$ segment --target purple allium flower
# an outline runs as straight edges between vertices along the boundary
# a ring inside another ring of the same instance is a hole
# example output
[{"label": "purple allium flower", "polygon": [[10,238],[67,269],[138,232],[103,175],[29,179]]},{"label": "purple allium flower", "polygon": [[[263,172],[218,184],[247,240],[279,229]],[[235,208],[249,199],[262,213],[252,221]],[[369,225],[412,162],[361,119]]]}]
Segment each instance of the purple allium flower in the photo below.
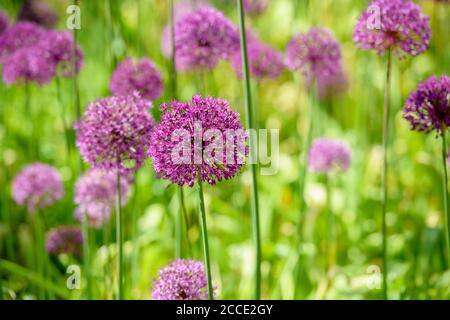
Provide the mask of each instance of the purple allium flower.
[{"label": "purple allium flower", "polygon": [[261,15],[263,13],[267,10],[269,4],[269,0],[244,0],[244,10],[248,15],[255,16]]},{"label": "purple allium flower", "polygon": [[[191,188],[199,177],[213,186],[218,181],[232,178],[240,171],[245,157],[248,152],[247,144],[247,135],[241,126],[239,114],[231,110],[229,103],[225,100],[208,97],[194,96],[189,104],[175,101],[161,106],[162,114],[161,120],[153,132],[150,147],[150,153],[153,159],[154,168],[159,177],[169,180],[181,186],[188,184]],[[234,134],[236,139],[230,138],[230,134]]]},{"label": "purple allium flower", "polygon": [[159,276],[154,285],[152,293],[152,300],[208,300],[207,281],[205,274],[205,269],[202,262],[191,260],[183,260],[179,259],[171,263],[167,267],[163,268],[159,271]]},{"label": "purple allium flower", "polygon": [[129,95],[136,91],[138,91],[143,98],[153,102],[161,96],[163,89],[163,82],[160,73],[154,64],[150,59],[144,58],[137,60],[130,58],[126,59],[118,65],[112,76],[110,84],[110,89],[113,95],[119,96],[124,95]]},{"label": "purple allium flower", "polygon": [[80,256],[82,251],[83,241],[83,236],[81,231],[79,227],[75,226],[59,226],[48,231],[46,241],[45,247],[47,252],[54,255],[67,254],[75,256]]},{"label": "purple allium flower", "polygon": [[[86,214],[90,226],[96,228],[100,228],[110,219],[111,213],[114,208],[116,197],[116,188],[117,176],[112,172],[106,172],[102,170],[92,169],[79,178],[75,187],[75,202],[77,205],[75,215],[78,221],[82,222],[84,213]],[[126,204],[129,187],[128,179],[122,177],[121,184],[122,206]]]},{"label": "purple allium flower", "polygon": [[111,97],[100,99],[90,104],[87,109],[82,120],[75,124],[74,128],[77,132],[77,145],[83,158],[95,168],[106,170],[113,170],[122,174],[127,174],[133,172],[139,168],[147,157],[152,130],[155,124],[153,119],[148,112],[148,108],[152,104],[141,98],[138,93],[129,96]]},{"label": "purple allium flower", "polygon": [[76,60],[75,70],[73,70],[73,66],[74,40],[71,32],[48,31],[45,36],[39,44],[47,53],[51,62],[55,67],[58,74],[67,77],[71,77],[76,74],[78,74],[83,64],[83,52],[77,43],[75,49],[75,62]]},{"label": "purple allium flower", "polygon": [[1,10],[0,11],[0,34],[1,34],[9,27],[10,21],[9,23],[9,18],[5,12]]},{"label": "purple allium flower", "polygon": [[344,72],[344,70],[340,70],[342,71],[331,77],[325,77],[319,78],[317,83],[318,97],[322,100],[328,100],[343,94],[348,88],[349,83],[347,75]]},{"label": "purple allium flower", "polygon": [[225,17],[223,13],[213,8],[206,6],[200,6],[197,10],[180,18],[175,25],[175,38],[176,64],[178,70],[193,70],[197,69],[210,70],[214,68],[221,59],[229,59],[239,46],[239,38],[238,29]]},{"label": "purple allium flower", "polygon": [[440,77],[432,76],[418,86],[416,90],[408,98],[403,111],[403,116],[411,125],[413,130],[428,133],[434,130],[439,135],[446,131],[450,126],[450,77],[446,75]]},{"label": "purple allium flower", "polygon": [[35,82],[40,85],[48,84],[52,79],[54,75],[54,65],[50,60],[46,51],[45,51],[39,46],[34,46],[32,47],[27,47],[16,50],[14,53],[7,58],[3,67],[3,81],[8,85]]},{"label": "purple allium flower", "polygon": [[47,3],[41,0],[26,0],[21,9],[18,15],[17,20],[22,21],[30,21],[48,28],[51,28],[55,26],[58,20],[58,17],[56,11],[50,7]]},{"label": "purple allium flower", "polygon": [[415,4],[410,0],[373,0],[371,4],[367,9],[360,17],[355,27],[353,34],[353,41],[358,44],[361,49],[373,49],[382,54],[390,49],[396,54],[401,57],[408,55],[415,56],[423,52],[428,48],[431,36],[431,30],[429,22],[429,18],[424,15],[419,6]]},{"label": "purple allium flower", "polygon": [[29,22],[20,22],[10,27],[4,32],[0,36],[0,63],[4,63],[6,59],[18,49],[32,46],[39,42],[46,34],[46,30],[36,24]]},{"label": "purple allium flower", "polygon": [[64,194],[61,178],[57,170],[50,166],[40,163],[34,163],[24,168],[14,179],[12,189],[12,194],[13,198],[18,205],[27,207],[29,212],[33,212],[37,209],[41,209],[46,208],[62,198]]},{"label": "purple allium flower", "polygon": [[[278,51],[256,39],[252,40],[250,36],[247,46],[250,73],[257,79],[261,79],[268,78],[275,79],[281,75],[285,68],[282,54]],[[241,78],[242,76],[242,56],[239,49],[233,57],[232,63],[236,73]]]},{"label": "purple allium flower", "polygon": [[[178,2],[174,7],[174,23],[175,23],[186,15],[194,11],[199,5],[204,5],[203,1],[182,0]],[[166,25],[161,36],[161,49],[164,57],[168,59],[172,57],[172,44],[170,30],[170,25]]]},{"label": "purple allium flower", "polygon": [[308,166],[310,171],[321,173],[328,173],[336,169],[344,172],[348,170],[351,162],[351,153],[349,148],[346,144],[339,140],[324,138],[320,138],[313,141],[312,145],[309,151],[308,160]]},{"label": "purple allium flower", "polygon": [[286,53],[287,65],[290,70],[300,70],[305,79],[308,88],[313,82],[318,82],[328,81],[325,79],[334,77],[342,70],[341,61],[341,50],[339,44],[328,30],[320,28],[313,28],[305,34],[299,34],[294,37],[287,46]]}]

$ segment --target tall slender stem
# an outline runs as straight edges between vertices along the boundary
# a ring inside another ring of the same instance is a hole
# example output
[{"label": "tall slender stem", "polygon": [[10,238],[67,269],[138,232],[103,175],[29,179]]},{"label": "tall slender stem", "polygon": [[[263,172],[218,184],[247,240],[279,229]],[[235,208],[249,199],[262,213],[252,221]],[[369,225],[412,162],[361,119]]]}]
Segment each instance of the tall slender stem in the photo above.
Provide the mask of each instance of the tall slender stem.
[{"label": "tall slender stem", "polygon": [[[47,278],[45,270],[45,263],[44,258],[46,254],[44,248],[44,229],[42,219],[40,212],[35,212],[31,214],[33,214],[35,219],[34,218],[35,234],[35,241],[37,248],[35,253],[36,259],[36,270],[39,275],[47,282]],[[41,300],[45,299],[46,294],[45,286],[38,289],[38,298]]]},{"label": "tall slender stem", "polygon": [[198,179],[199,189],[200,210],[201,212],[201,227],[203,242],[203,246],[205,263],[207,279],[208,293],[208,297],[211,301],[214,297],[213,294],[213,290],[211,272],[210,258],[209,251],[208,235],[206,217],[206,213],[204,201],[203,186],[201,178]]},{"label": "tall slender stem", "polygon": [[[80,95],[78,81],[78,76],[76,72],[75,73],[77,62],[77,54],[76,56],[78,37],[78,30],[77,28],[73,28],[72,32],[74,40],[73,42],[72,53],[72,69],[74,72],[72,79],[73,89],[73,94],[74,104],[76,115],[76,120],[80,119],[81,115],[81,110]],[[73,3],[74,5],[79,6],[79,0],[74,0]]]},{"label": "tall slender stem", "polygon": [[57,95],[58,103],[60,104],[61,114],[61,119],[63,126],[64,133],[66,145],[66,148],[67,156],[70,157],[70,147],[71,149],[67,121],[65,115],[65,110],[63,100],[62,102],[61,87],[60,79],[58,76],[54,78],[56,83],[57,89]]},{"label": "tall slender stem", "polygon": [[87,300],[92,299],[92,283],[91,274],[90,267],[91,269],[90,258],[90,244],[89,227],[89,223],[87,213],[83,211],[82,222],[82,226],[83,240],[84,238],[83,245],[83,264],[86,281],[86,296]]},{"label": "tall slender stem", "polygon": [[445,215],[445,228],[444,226],[445,233],[447,253],[447,267],[450,268],[450,216],[448,192],[448,182],[447,153],[446,130],[444,127],[442,134],[442,150],[443,172],[443,195]]},{"label": "tall slender stem", "polygon": [[[255,299],[259,300],[261,296],[261,256],[260,233],[260,226],[258,194],[257,179],[257,164],[250,164],[252,181],[251,188],[251,200],[252,222],[252,230],[255,249]],[[237,0],[239,16],[240,28],[241,48],[244,85],[246,112],[247,126],[250,130],[254,128],[252,105],[252,101],[250,80],[247,47],[245,21],[245,17],[243,4],[243,0]],[[252,144],[250,152],[255,156],[255,144]]]},{"label": "tall slender stem", "polygon": [[117,259],[118,281],[118,296],[119,300],[123,300],[124,296],[123,287],[124,289],[123,266],[123,236],[122,231],[121,198],[121,177],[118,171],[116,178],[116,232],[117,254]]},{"label": "tall slender stem", "polygon": [[327,213],[328,235],[328,267],[329,269],[333,267],[335,262],[336,250],[336,245],[335,240],[336,242],[335,231],[335,221],[333,212],[331,206],[332,194],[329,176],[327,173],[325,177],[326,197],[326,209]]},{"label": "tall slender stem", "polygon": [[383,297],[386,301],[388,298],[388,280],[387,241],[387,230],[386,219],[388,195],[387,177],[388,165],[388,155],[389,133],[390,111],[390,94],[391,72],[391,51],[389,48],[387,57],[386,81],[385,86],[384,107],[383,114],[383,159],[381,180],[382,184],[382,245],[383,267]]}]

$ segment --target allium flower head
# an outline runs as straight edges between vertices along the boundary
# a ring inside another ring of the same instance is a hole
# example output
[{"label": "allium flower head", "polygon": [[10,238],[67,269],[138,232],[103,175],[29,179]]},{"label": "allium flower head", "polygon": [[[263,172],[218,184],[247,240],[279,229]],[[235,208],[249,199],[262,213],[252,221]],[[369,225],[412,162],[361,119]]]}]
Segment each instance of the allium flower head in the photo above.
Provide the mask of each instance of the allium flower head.
[{"label": "allium flower head", "polygon": [[[75,202],[77,206],[75,213],[77,220],[82,222],[84,213],[86,215],[90,226],[96,228],[102,227],[110,219],[111,213],[114,207],[116,198],[116,185],[117,179],[114,173],[96,169],[92,169],[79,178],[75,187]],[[122,205],[125,206],[127,199],[127,195],[129,188],[129,182],[125,177],[120,180],[121,184]]]},{"label": "allium flower head", "polygon": [[403,111],[403,116],[411,125],[413,130],[428,133],[434,130],[438,135],[443,133],[446,129],[450,127],[450,77],[446,75],[440,77],[432,76],[424,82],[420,84],[414,92],[408,98]]},{"label": "allium flower head", "polygon": [[125,174],[135,171],[142,165],[147,156],[147,151],[150,140],[152,130],[154,126],[154,120],[148,112],[148,107],[152,104],[143,99],[136,93],[133,95],[116,97],[110,97],[97,100],[89,105],[83,117],[74,127],[77,132],[77,145],[83,158],[95,168],[106,170],[112,170]]},{"label": "allium flower head", "polygon": [[139,60],[135,60],[129,57],[119,64],[113,74],[111,79],[110,88],[112,94],[117,96],[124,95],[129,95],[136,91],[140,93],[141,97],[150,101],[153,101],[157,99],[161,96],[163,89],[163,82],[159,71],[151,60],[144,58]]},{"label": "allium flower head", "polygon": [[311,171],[321,173],[328,173],[334,170],[342,171],[344,172],[348,170],[351,162],[351,153],[347,145],[340,140],[324,138],[320,138],[313,141],[313,143],[309,151],[308,162],[308,166]]},{"label": "allium flower head", "polygon": [[83,64],[83,51],[77,43],[75,47],[75,70],[73,70],[74,39],[73,38],[72,33],[68,32],[52,31],[48,31],[43,39],[39,44],[47,53],[50,61],[55,67],[58,74],[67,77],[71,77],[76,74],[78,74]]},{"label": "allium flower head", "polygon": [[48,84],[52,79],[54,75],[54,65],[50,60],[46,52],[40,46],[35,46],[33,47],[27,47],[16,50],[14,53],[7,58],[3,67],[3,79],[6,85],[29,83],[30,82],[35,82],[40,85]]},{"label": "allium flower head", "polygon": [[410,0],[373,0],[371,4],[360,17],[355,27],[353,34],[353,41],[358,44],[361,49],[374,49],[381,55],[389,49],[402,58],[405,55],[415,56],[423,52],[428,48],[431,36],[431,30],[429,22],[429,18],[424,15],[419,6],[415,4]]},{"label": "allium flower head", "polygon": [[158,279],[155,282],[152,293],[152,298],[155,300],[208,300],[207,285],[207,280],[205,274],[205,269],[202,262],[191,260],[181,260],[181,259],[173,262],[166,267],[160,270]]},{"label": "allium flower head", "polygon": [[[278,51],[256,39],[252,40],[250,37],[247,46],[249,66],[250,73],[257,79],[261,79],[268,78],[275,79],[281,75],[285,67],[282,54]],[[238,77],[242,77],[242,55],[238,50],[233,57],[233,66]]]},{"label": "allium flower head", "polygon": [[18,15],[17,19],[20,21],[30,21],[48,28],[54,27],[58,20],[58,17],[56,11],[50,7],[47,3],[41,0],[26,0],[21,9]]},{"label": "allium flower head", "polygon": [[46,33],[46,30],[36,24],[29,22],[20,22],[10,27],[4,32],[0,36],[0,63],[4,63],[6,58],[7,58],[17,50],[21,48],[29,47],[34,45],[40,41]]},{"label": "allium flower head", "polygon": [[267,10],[269,4],[269,0],[244,0],[244,10],[248,15],[255,16],[261,15],[263,13]]},{"label": "allium flower head", "polygon": [[79,227],[73,226],[60,226],[50,230],[47,234],[46,242],[45,246],[47,252],[54,255],[67,254],[75,256],[80,256],[82,251],[83,240],[83,236],[81,231]]},{"label": "allium flower head", "polygon": [[209,70],[214,68],[221,59],[229,59],[239,45],[239,36],[237,28],[225,17],[223,13],[213,8],[206,6],[200,6],[197,10],[180,18],[175,25],[175,39],[176,65],[178,70],[187,70],[204,69]]},{"label": "allium flower head", "polygon": [[7,15],[4,11],[0,10],[0,34],[1,34],[8,28],[10,23]]},{"label": "allium flower head", "polygon": [[50,166],[40,163],[34,163],[24,168],[14,179],[12,189],[12,194],[13,198],[18,205],[27,207],[29,212],[33,212],[38,209],[47,208],[63,197],[64,193],[61,178],[57,170]]},{"label": "allium flower head", "polygon": [[[174,101],[169,104],[163,104],[161,108],[163,113],[160,122],[155,129],[151,140],[150,153],[153,159],[154,168],[159,177],[169,180],[181,186],[188,184],[191,188],[198,178],[213,185],[218,181],[234,177],[240,170],[248,150],[246,145],[247,135],[241,126],[239,114],[231,110],[229,103],[225,100],[209,97],[193,96],[191,103],[185,103]],[[235,134],[235,139],[231,138],[231,134]]]},{"label": "allium flower head", "polygon": [[314,81],[318,82],[323,81],[327,78],[335,77],[342,70],[341,61],[341,50],[339,44],[328,30],[320,28],[313,28],[305,34],[299,34],[294,37],[287,46],[286,53],[287,65],[291,71],[298,70],[301,72],[305,79],[307,86],[311,85]]}]

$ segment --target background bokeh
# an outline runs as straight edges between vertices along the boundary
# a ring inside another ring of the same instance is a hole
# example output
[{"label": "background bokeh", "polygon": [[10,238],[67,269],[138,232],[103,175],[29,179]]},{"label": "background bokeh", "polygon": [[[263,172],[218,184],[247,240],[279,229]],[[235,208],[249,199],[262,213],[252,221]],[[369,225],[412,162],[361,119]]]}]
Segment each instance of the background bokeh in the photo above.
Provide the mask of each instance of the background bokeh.
[{"label": "background bokeh", "polygon": [[[308,206],[302,217],[303,222],[299,232],[300,207],[298,181],[300,173],[301,142],[307,123],[308,93],[303,86],[301,76],[287,71],[278,79],[253,83],[253,91],[260,118],[259,128],[280,129],[280,166],[276,175],[259,177],[262,235],[263,299],[374,299],[382,297],[381,290],[376,288],[376,266],[381,266],[381,138],[385,59],[372,52],[358,50],[352,40],[353,28],[359,15],[369,2],[358,0],[272,0],[267,11],[260,16],[247,18],[248,25],[267,43],[283,52],[292,36],[313,26],[329,27],[342,46],[344,67],[348,78],[348,91],[326,101],[316,102],[326,136],[343,139],[352,147],[352,164],[348,173],[333,178],[331,202],[337,223],[338,254],[336,267],[328,271],[325,252],[327,228],[324,212],[326,197],[324,180],[313,174],[308,175],[305,193]],[[406,97],[419,83],[433,74],[448,74],[450,70],[450,5],[426,0],[418,2],[430,17],[433,33],[430,49],[417,58],[393,59],[391,148],[390,152],[388,220],[389,294],[392,299],[450,299],[450,271],[445,269],[445,240],[443,230],[440,142],[434,135],[419,134],[411,131],[401,112]],[[24,112],[24,87],[0,85],[0,242],[4,290],[8,290],[7,298],[33,298],[33,287],[42,283],[33,270],[33,243],[29,215],[11,199],[11,181],[21,168],[33,161],[27,151],[30,132],[29,117],[34,119],[40,161],[53,165],[61,172],[65,185],[65,198],[45,212],[48,228],[60,224],[74,224],[73,184],[80,174],[79,155],[75,148],[67,155],[59,102],[56,96],[56,83],[52,83],[43,87],[32,86],[32,115]],[[153,115],[159,119],[159,103],[172,100],[169,84],[170,62],[163,57],[160,45],[162,32],[167,22],[168,1],[150,0],[97,1],[81,0],[81,26],[79,42],[85,53],[85,65],[79,76],[82,106],[100,97],[108,96],[113,59],[144,56],[151,58],[162,72],[166,88],[162,97],[154,102]],[[137,181],[124,212],[125,217],[127,298],[148,299],[158,270],[174,258],[174,225],[178,207],[176,189],[167,182],[156,178],[149,159],[137,175]],[[238,178],[205,188],[213,275],[221,299],[243,299],[253,297],[253,269],[250,210],[250,172],[245,170]],[[205,74],[206,94],[227,99],[233,108],[244,116],[243,86],[228,62],[223,62],[212,72]],[[96,280],[95,292],[98,298],[112,298],[113,284],[108,280],[115,269],[114,232],[109,237],[109,244],[104,244],[105,235],[100,231],[95,234],[93,273]],[[190,223],[182,255],[202,260],[201,236],[198,222],[196,189],[185,188]],[[82,290],[65,291],[66,279],[65,266],[80,262],[64,256],[53,260],[50,290],[67,292],[64,298],[83,298]],[[179,98],[188,101],[198,91],[198,74],[179,74]],[[75,116],[70,79],[62,81],[66,115],[72,123]],[[235,0],[210,0],[211,4],[223,11],[231,20],[238,23]],[[65,29],[67,1],[48,1],[59,13],[58,29]],[[0,7],[13,17],[19,9],[22,1],[2,0]],[[137,221],[137,233],[132,229],[133,221]]]}]

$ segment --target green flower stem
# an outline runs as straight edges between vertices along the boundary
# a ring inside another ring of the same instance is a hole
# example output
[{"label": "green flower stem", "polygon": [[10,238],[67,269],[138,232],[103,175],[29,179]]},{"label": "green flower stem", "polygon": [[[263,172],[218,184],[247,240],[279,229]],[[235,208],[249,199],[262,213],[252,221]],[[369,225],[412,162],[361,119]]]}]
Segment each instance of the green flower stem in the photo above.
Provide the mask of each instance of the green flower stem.
[{"label": "green flower stem", "polygon": [[330,270],[334,266],[336,257],[336,247],[335,224],[335,218],[331,206],[332,194],[329,176],[327,173],[325,177],[326,199],[326,204],[328,231],[328,266]]},{"label": "green flower stem", "polygon": [[[36,260],[36,272],[41,276],[45,283],[47,283],[47,277],[45,269],[45,262],[44,258],[46,254],[44,247],[44,232],[45,234],[41,213],[39,212],[32,213],[34,217],[35,237],[36,250],[35,254]],[[43,301],[46,297],[46,293],[45,286],[41,287],[38,287],[38,299]]]},{"label": "green flower stem", "polygon": [[387,61],[385,91],[383,114],[383,158],[381,179],[382,183],[382,247],[383,269],[382,273],[383,277],[383,297],[386,301],[388,298],[388,276],[387,241],[387,228],[386,219],[388,195],[387,177],[388,165],[388,153],[389,135],[390,113],[390,97],[391,75],[391,50],[388,50]]},{"label": "green flower stem", "polygon": [[69,133],[68,126],[65,114],[65,109],[64,104],[62,100],[61,87],[61,82],[59,77],[57,76],[55,79],[57,90],[57,96],[58,102],[60,106],[61,112],[61,119],[63,127],[66,145],[66,150],[68,158],[70,158],[70,153],[71,147]]},{"label": "green flower stem", "polygon": [[447,253],[447,267],[450,268],[450,213],[449,209],[448,186],[448,179],[447,156],[447,151],[446,132],[446,128],[444,128],[442,134],[442,150],[443,172],[443,198],[445,214],[445,233]]},{"label": "green flower stem", "polygon": [[206,213],[204,199],[203,188],[203,184],[201,178],[198,179],[199,189],[200,210],[201,216],[201,230],[202,232],[203,246],[205,263],[207,279],[208,297],[212,301],[214,297],[213,294],[213,290],[211,272],[210,258],[209,251],[208,235],[206,217]]},{"label": "green flower stem", "polygon": [[123,265],[123,238],[122,221],[121,186],[121,178],[119,173],[117,173],[116,182],[116,234],[117,252],[118,288],[118,299],[123,301],[124,297],[124,279],[123,274],[124,270]]},{"label": "green flower stem", "polygon": [[[76,114],[76,118],[78,121],[81,117],[81,112],[80,93],[78,81],[78,75],[74,72],[73,76],[72,77],[73,93],[74,105]],[[76,54],[78,39],[78,29],[74,28],[72,31],[74,42],[73,41],[72,54],[72,70],[76,70],[77,59],[76,58]],[[74,5],[79,6],[79,0],[74,0],[73,3]]]},{"label": "green flower stem", "polygon": [[86,212],[84,212],[82,218],[82,223],[83,243],[83,266],[86,282],[86,299],[92,299],[92,287],[91,270],[90,257],[91,259],[90,250],[90,243],[89,226],[88,217]]},{"label": "green flower stem", "polygon": [[[258,198],[257,175],[257,164],[250,164],[251,174],[252,179],[251,190],[252,231],[255,248],[255,299],[258,300],[261,298],[261,255],[260,232],[259,203]],[[239,16],[240,33],[241,41],[242,59],[244,86],[246,113],[247,126],[250,130],[254,128],[251,88],[249,71],[247,47],[245,21],[245,16],[243,4],[243,0],[237,0]],[[255,145],[252,144],[250,152],[255,156]]]}]

